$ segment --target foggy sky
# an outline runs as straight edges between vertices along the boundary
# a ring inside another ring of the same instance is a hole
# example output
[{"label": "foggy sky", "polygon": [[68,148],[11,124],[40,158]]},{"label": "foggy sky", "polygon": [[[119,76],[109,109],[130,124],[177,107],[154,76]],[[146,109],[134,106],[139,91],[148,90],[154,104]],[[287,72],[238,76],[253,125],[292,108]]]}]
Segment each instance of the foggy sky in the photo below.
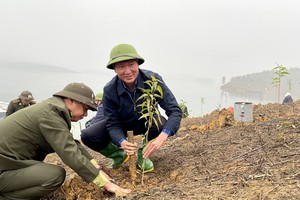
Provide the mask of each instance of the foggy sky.
[{"label": "foggy sky", "polygon": [[299,67],[300,59],[300,46],[299,42],[300,32],[300,1],[296,0],[174,0],[54,0],[0,0],[0,61],[9,62],[28,62],[53,65],[80,71],[87,68],[105,68],[108,61],[111,48],[120,43],[128,43],[134,45],[146,62],[141,66],[158,72],[162,75],[166,73],[177,73],[187,75],[196,75],[202,77],[216,77],[221,80],[222,76],[230,77],[272,69],[277,63],[289,68]]}]

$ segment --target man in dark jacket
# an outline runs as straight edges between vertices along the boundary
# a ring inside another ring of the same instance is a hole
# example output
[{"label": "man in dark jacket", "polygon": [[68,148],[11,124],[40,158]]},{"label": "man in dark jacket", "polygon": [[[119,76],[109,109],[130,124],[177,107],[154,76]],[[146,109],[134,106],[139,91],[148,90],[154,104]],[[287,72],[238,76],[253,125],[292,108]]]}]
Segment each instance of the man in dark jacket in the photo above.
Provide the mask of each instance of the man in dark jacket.
[{"label": "man in dark jacket", "polygon": [[43,162],[47,154],[55,152],[62,160],[67,165],[71,168],[87,182],[92,182],[100,187],[104,187],[107,191],[114,192],[120,190],[126,193],[131,191],[122,188],[111,182],[109,176],[102,171],[97,163],[78,141],[74,139],[70,131],[71,127],[71,121],[76,122],[86,116],[88,109],[95,111],[97,110],[94,93],[90,88],[82,83],[71,83],[65,87],[62,91],[55,93],[52,97],[33,106],[25,108],[6,118],[0,122],[0,199],[36,199],[45,195],[59,188],[64,182],[66,173],[63,167]]},{"label": "man in dark jacket", "polygon": [[31,92],[27,90],[26,90],[22,92],[21,93],[17,99],[12,100],[9,104],[7,109],[6,116],[8,116],[19,110],[20,110],[31,105],[33,105],[37,102],[35,102],[33,96]]},{"label": "man in dark jacket", "polygon": [[[154,170],[154,166],[148,157],[155,151],[161,147],[168,137],[174,135],[179,129],[182,116],[182,112],[174,95],[164,82],[160,75],[151,71],[138,68],[145,60],[137,53],[134,47],[128,44],[120,44],[112,49],[109,62],[107,68],[115,71],[117,75],[104,87],[103,107],[105,120],[101,121],[82,131],[81,138],[83,143],[94,150],[99,152],[105,156],[113,159],[112,167],[118,166],[127,160],[127,155],[134,155],[137,151],[138,159],[138,166],[145,172],[149,172]],[[144,82],[151,80],[152,76],[159,80],[159,84],[163,92],[163,97],[157,100],[161,108],[165,110],[168,120],[161,115],[155,115],[156,119],[163,123],[158,123],[158,128],[154,122],[148,134],[147,141],[151,141],[147,146],[138,148],[136,144],[130,142],[126,139],[128,130],[133,130],[134,135],[138,135],[145,134],[147,130],[145,118],[140,119],[141,115],[141,106],[142,100],[138,98],[145,93],[140,88],[149,89],[149,85]]]}]

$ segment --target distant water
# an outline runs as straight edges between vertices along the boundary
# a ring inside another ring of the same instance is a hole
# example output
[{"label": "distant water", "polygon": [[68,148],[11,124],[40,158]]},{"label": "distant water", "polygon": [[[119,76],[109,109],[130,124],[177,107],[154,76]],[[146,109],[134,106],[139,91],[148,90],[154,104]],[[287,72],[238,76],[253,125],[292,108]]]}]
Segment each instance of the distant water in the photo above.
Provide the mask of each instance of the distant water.
[{"label": "distant water", "polygon": [[[25,69],[21,71],[17,70],[3,69],[0,75],[7,74],[0,79],[0,101],[8,102],[16,97],[24,90],[30,90],[37,101],[38,102],[50,97],[55,93],[63,89],[63,87],[72,82],[82,82],[91,87],[96,93],[102,91],[103,86],[116,74],[112,71],[106,70],[81,73],[63,72],[51,72],[51,71],[36,73],[30,72]],[[198,117],[224,107],[234,106],[234,102],[241,101],[249,101],[253,103],[263,103],[264,99],[251,99],[247,97],[231,97],[230,94],[223,93],[220,89],[221,83],[221,79],[217,80],[202,78],[192,75],[186,75],[176,74],[161,74],[165,82],[173,92],[179,103],[181,100],[186,103],[191,117]],[[74,123],[74,136],[78,137],[80,133],[80,127],[84,129],[84,123],[96,114],[93,112],[89,112],[89,116],[84,119],[79,123]]]},{"label": "distant water", "polygon": [[[103,86],[116,74],[112,71],[100,71],[80,73],[60,72],[51,72],[51,71],[40,73],[27,72],[25,68],[23,71],[5,69],[0,72],[2,74],[8,74],[0,79],[1,88],[0,86],[0,101],[4,101],[8,102],[13,99],[18,97],[18,96],[23,90],[27,90],[31,91],[36,100],[39,101],[49,98],[56,92],[61,91],[66,84],[73,82],[82,82],[91,87],[96,93],[103,90]],[[178,75],[161,74],[163,77],[166,83],[173,92],[179,103],[182,99],[186,104],[190,112],[191,116],[199,116],[210,112],[223,104],[221,97],[220,85],[216,80],[193,77]],[[201,102],[202,97],[204,101],[201,105]]]}]

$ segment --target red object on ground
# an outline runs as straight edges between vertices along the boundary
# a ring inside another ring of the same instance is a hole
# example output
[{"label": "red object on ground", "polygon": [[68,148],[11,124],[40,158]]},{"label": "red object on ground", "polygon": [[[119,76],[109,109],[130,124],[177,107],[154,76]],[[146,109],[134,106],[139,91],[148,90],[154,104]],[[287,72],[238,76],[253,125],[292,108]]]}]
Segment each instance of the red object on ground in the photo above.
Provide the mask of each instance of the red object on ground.
[{"label": "red object on ground", "polygon": [[234,111],[234,107],[228,107],[227,110],[230,111]]}]

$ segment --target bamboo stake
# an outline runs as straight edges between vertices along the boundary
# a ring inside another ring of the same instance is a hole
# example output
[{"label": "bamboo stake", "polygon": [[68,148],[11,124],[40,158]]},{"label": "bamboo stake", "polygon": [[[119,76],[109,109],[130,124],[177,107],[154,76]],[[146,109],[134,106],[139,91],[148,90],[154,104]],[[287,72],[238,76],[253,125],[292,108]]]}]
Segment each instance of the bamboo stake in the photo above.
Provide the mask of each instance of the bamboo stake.
[{"label": "bamboo stake", "polygon": [[[133,183],[134,185],[137,177],[136,172],[137,157],[137,155],[135,152],[135,154],[130,156],[129,165],[129,172]],[[134,143],[133,131],[127,131],[127,135],[128,139],[129,142]]]}]

